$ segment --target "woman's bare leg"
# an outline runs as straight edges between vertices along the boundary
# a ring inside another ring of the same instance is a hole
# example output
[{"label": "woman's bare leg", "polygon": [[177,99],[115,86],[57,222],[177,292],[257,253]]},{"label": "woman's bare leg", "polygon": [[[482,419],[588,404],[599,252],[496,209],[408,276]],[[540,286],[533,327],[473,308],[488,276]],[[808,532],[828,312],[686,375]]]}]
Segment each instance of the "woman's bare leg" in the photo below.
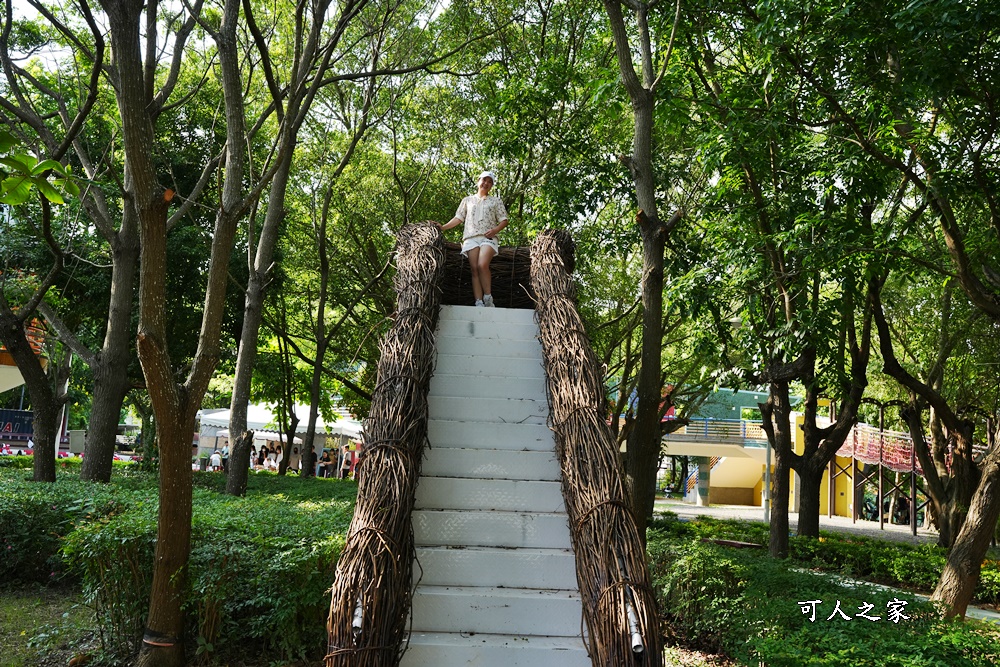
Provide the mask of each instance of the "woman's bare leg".
[{"label": "woman's bare leg", "polygon": [[478,301],[482,300],[484,292],[481,282],[480,269],[480,248],[476,247],[469,250],[467,255],[471,270],[472,286],[475,299]]},{"label": "woman's bare leg", "polygon": [[[490,245],[484,245],[477,249],[481,251],[478,256],[478,281],[480,288],[482,294],[491,294],[491,276],[490,263],[496,252]],[[470,262],[471,260],[471,251],[470,253]]]}]

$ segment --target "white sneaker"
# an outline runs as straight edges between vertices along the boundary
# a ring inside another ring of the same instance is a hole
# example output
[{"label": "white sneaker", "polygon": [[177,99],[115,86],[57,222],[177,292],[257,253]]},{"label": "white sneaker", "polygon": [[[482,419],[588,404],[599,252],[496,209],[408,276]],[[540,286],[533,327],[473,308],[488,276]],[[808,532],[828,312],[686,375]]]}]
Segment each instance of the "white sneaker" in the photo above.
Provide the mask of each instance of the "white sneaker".
[{"label": "white sneaker", "polygon": [[477,299],[475,302],[475,307],[484,307],[484,301],[480,299]]},{"label": "white sneaker", "polygon": [[483,296],[483,305],[490,308],[495,307],[494,301],[492,295],[488,294]]}]

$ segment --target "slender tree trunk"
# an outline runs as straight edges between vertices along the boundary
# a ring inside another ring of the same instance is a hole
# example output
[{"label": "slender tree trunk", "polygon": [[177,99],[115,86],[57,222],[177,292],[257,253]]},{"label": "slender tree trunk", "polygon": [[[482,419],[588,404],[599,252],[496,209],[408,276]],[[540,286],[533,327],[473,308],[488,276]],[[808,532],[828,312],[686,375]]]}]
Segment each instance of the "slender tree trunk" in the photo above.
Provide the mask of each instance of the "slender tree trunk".
[{"label": "slender tree trunk", "polygon": [[770,442],[774,458],[774,472],[772,476],[771,510],[769,550],[771,556],[777,558],[787,558],[789,549],[789,512],[790,474],[794,455],[792,445],[792,436],[790,420],[791,412],[787,382],[771,382],[768,401],[759,405],[762,415],[762,426]]},{"label": "slender tree trunk", "polygon": [[[182,667],[186,662],[182,639],[184,630],[183,599],[191,540],[192,492],[192,476],[190,452],[194,421],[193,412],[190,419],[181,418],[160,423],[158,429],[160,472],[158,524],[150,602],[142,648],[137,663],[138,667]],[[176,405],[179,413],[182,406]]]},{"label": "slender tree trunk", "polygon": [[139,254],[139,237],[134,212],[127,207],[124,214],[122,227],[113,243],[112,287],[106,333],[102,349],[92,370],[94,376],[92,409],[87,430],[85,453],[81,469],[81,479],[105,483],[110,481],[118,426],[125,397],[129,387],[128,368],[132,355],[131,347],[135,281]]},{"label": "slender tree trunk", "polygon": [[655,483],[656,464],[661,447],[660,415],[661,383],[662,308],[664,239],[658,227],[651,230],[649,223],[642,224],[644,271],[642,284],[643,322],[641,364],[637,388],[638,400],[635,424],[629,436],[625,460],[626,481],[632,510],[640,535],[644,535],[646,522],[652,516],[655,498],[652,490]]},{"label": "slender tree trunk", "polygon": [[127,391],[126,378],[122,377],[121,369],[103,361],[91,369],[94,377],[92,406],[87,431],[85,452],[81,468],[81,479],[93,482],[110,482],[113,458],[115,450],[117,430],[124,398]]},{"label": "slender tree trunk", "polygon": [[[262,317],[264,293],[278,236],[279,225],[284,216],[284,202],[292,159],[292,151],[289,149],[275,175],[269,195],[268,207],[257,248],[255,260],[250,272],[246,291],[243,324],[240,340],[230,411],[230,433],[244,433],[247,429],[247,409],[250,399],[250,387],[256,356]],[[226,494],[239,496],[246,495],[250,449],[247,447],[232,448],[231,459],[235,474],[227,477]]]},{"label": "slender tree trunk", "polygon": [[[625,462],[625,477],[631,508],[640,535],[645,542],[645,527],[653,509],[656,467],[661,446],[660,407],[662,387],[661,374],[664,250],[666,236],[679,215],[666,225],[659,219],[656,198],[656,182],[652,164],[656,74],[653,63],[648,17],[649,5],[644,3],[631,4],[638,30],[639,74],[635,68],[634,58],[635,50],[630,41],[619,0],[604,0],[604,6],[610,22],[621,79],[631,101],[634,121],[633,154],[625,159],[635,186],[638,222],[643,243],[642,303],[643,307],[641,359],[637,385],[638,401],[635,424],[627,439]],[[669,48],[664,57],[669,58]]]},{"label": "slender tree trunk", "polygon": [[[201,328],[191,368],[184,385],[177,385],[169,354],[166,329],[167,221],[167,210],[173,193],[159,183],[153,151],[155,144],[154,124],[159,110],[157,99],[152,96],[154,81],[145,79],[146,65],[152,74],[153,63],[144,63],[140,41],[140,22],[144,12],[157,9],[141,0],[100,0],[110,27],[117,87],[116,94],[121,121],[126,164],[124,186],[135,210],[141,231],[139,320],[137,348],[158,429],[160,462],[158,528],[149,611],[137,667],[181,667],[185,664],[183,599],[191,540],[192,486],[190,451],[196,414],[220,355],[219,344],[229,264],[240,208],[242,142],[229,142],[221,203],[213,231]],[[243,102],[238,87],[235,95],[226,80],[227,137],[232,140],[233,125],[242,123],[242,114],[233,114],[233,105]],[[228,0],[225,14],[230,21],[239,13],[239,2]],[[175,49],[184,49],[180,31]],[[193,26],[194,17],[188,17],[186,25]]]},{"label": "slender tree trunk", "polygon": [[945,604],[948,608],[947,616],[964,616],[979,581],[982,563],[1000,517],[1000,450],[994,448],[982,463],[982,479],[972,498],[968,514],[955,540],[941,577],[931,599]]},{"label": "slender tree trunk", "polygon": [[638,404],[635,423],[627,441],[625,464],[626,481],[632,510],[640,536],[645,536],[645,525],[653,513],[656,466],[661,448],[660,405],[662,398],[662,327],[665,231],[658,217],[655,196],[655,182],[652,171],[653,95],[645,89],[640,96],[633,96],[634,131],[633,154],[629,164],[635,185],[638,209],[637,219],[643,244],[643,275],[641,285],[643,311],[642,324],[641,362],[637,384]]},{"label": "slender tree trunk", "polygon": [[319,404],[321,397],[322,385],[321,385],[323,361],[326,349],[326,340],[318,340],[317,344],[316,357],[310,389],[310,409],[306,431],[304,438],[303,451],[313,451],[317,427]]},{"label": "slender tree trunk", "polygon": [[772,476],[771,511],[771,520],[769,526],[769,554],[774,558],[787,558],[789,553],[789,504],[791,468],[788,464],[786,455],[780,454],[774,449],[774,470]]}]

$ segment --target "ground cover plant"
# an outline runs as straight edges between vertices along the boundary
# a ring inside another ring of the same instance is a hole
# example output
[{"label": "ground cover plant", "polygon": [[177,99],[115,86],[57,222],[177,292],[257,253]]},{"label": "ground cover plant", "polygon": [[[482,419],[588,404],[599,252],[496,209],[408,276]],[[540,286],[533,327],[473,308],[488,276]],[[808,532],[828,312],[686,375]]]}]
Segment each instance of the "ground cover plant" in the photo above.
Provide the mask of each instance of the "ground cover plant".
[{"label": "ground cover plant", "polygon": [[[353,510],[357,485],[337,480],[287,478],[269,474],[252,475],[246,498],[223,495],[224,476],[216,473],[194,473],[193,543],[185,602],[193,661],[203,664],[266,664],[271,661],[315,658],[323,653],[325,614],[329,604],[327,592]],[[109,486],[82,482],[72,473],[61,474],[58,483],[43,485],[27,481],[24,469],[0,469],[0,569],[13,574],[10,580],[23,586],[47,585],[82,591],[82,600],[94,615],[92,642],[82,631],[76,634],[84,649],[99,647],[91,657],[106,664],[117,664],[137,650],[148,606],[157,513],[156,476],[130,467],[120,469]],[[41,626],[33,635],[40,638],[27,648],[40,655],[53,647],[42,636],[52,632]]]},{"label": "ground cover plant", "polygon": [[84,603],[78,586],[26,584],[13,587],[0,587],[0,648],[0,667],[42,667],[49,664],[64,667],[85,646],[93,643],[93,615]]},{"label": "ground cover plant", "polygon": [[[669,637],[673,642],[720,652],[745,665],[876,667],[986,666],[1000,664],[1000,628],[972,620],[964,622],[944,621],[932,606],[909,594],[881,586],[850,583],[824,572],[859,573],[858,561],[865,561],[864,552],[880,564],[870,570],[904,579],[903,563],[916,563],[928,550],[870,540],[848,547],[853,538],[830,535],[798,545],[799,539],[791,539],[793,556],[787,561],[770,559],[764,549],[731,548],[710,540],[730,540],[766,544],[766,524],[707,520],[685,522],[669,517],[653,522],[648,533],[648,551],[655,588]],[[921,580],[927,576],[923,563],[911,578]]]}]

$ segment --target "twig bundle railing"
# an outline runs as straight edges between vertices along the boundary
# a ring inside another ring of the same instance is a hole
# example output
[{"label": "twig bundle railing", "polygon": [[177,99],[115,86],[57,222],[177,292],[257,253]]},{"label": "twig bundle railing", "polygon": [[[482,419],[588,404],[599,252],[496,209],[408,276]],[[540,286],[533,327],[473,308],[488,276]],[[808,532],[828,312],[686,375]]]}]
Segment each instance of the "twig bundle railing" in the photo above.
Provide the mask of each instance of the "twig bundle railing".
[{"label": "twig bundle railing", "polygon": [[550,406],[550,418],[562,471],[562,489],[567,508],[592,663],[596,667],[622,667],[628,665],[658,667],[663,661],[657,615],[643,545],[627,503],[615,441],[606,422],[606,400],[602,370],[589,342],[575,304],[575,286],[562,258],[572,242],[567,233],[549,230],[538,236],[532,249],[531,280],[537,298],[536,317],[539,325]]},{"label": "twig bundle railing", "polygon": [[328,622],[328,647],[325,666],[388,667],[397,665],[407,632],[406,621],[411,602],[411,575],[414,552],[411,518],[423,449],[427,434],[427,397],[434,359],[434,334],[440,306],[440,279],[444,264],[443,236],[433,223],[407,225],[398,232],[396,288],[398,303],[395,321],[382,342],[376,388],[373,394],[369,418],[365,422],[362,460],[358,464],[359,485],[356,508],[337,567]]}]

